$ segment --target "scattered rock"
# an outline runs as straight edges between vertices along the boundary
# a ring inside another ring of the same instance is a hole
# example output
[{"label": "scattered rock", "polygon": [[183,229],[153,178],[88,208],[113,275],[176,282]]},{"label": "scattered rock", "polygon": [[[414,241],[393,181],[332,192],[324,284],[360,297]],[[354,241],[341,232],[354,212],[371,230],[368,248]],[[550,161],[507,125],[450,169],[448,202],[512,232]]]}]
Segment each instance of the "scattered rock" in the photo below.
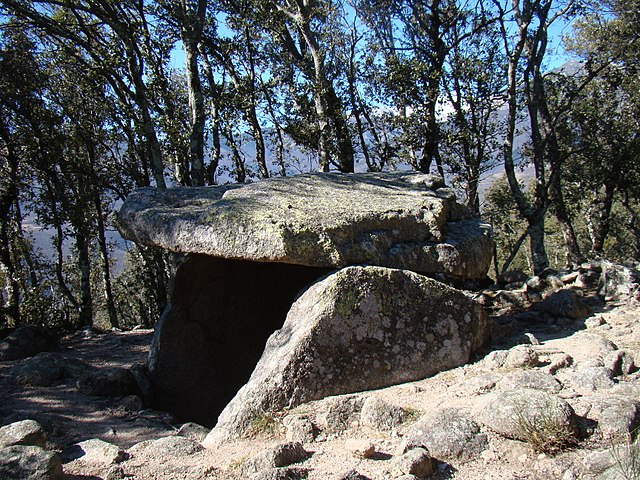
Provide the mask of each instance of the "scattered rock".
[{"label": "scattered rock", "polygon": [[363,404],[360,416],[361,424],[379,430],[390,430],[400,425],[405,420],[405,413],[403,409],[397,406],[390,404],[379,398],[371,396],[366,399]]},{"label": "scattered rock", "polygon": [[54,453],[45,450],[37,446],[16,445],[0,449],[0,477],[4,480],[61,480],[63,476],[62,464],[60,458]]},{"label": "scattered rock", "polygon": [[576,431],[575,427],[576,419],[573,409],[567,402],[545,391],[530,389],[524,389],[517,391],[513,391],[494,394],[481,411],[479,415],[480,421],[490,429],[506,437],[524,441],[531,441],[532,431],[541,429],[541,433],[552,436],[563,430],[567,435],[575,435]]},{"label": "scattered rock", "polygon": [[606,450],[604,451],[596,451],[587,453],[584,457],[581,462],[582,471],[586,474],[593,475],[597,475],[604,472],[615,464],[614,456],[612,450]]},{"label": "scattered rock", "polygon": [[371,442],[365,439],[354,438],[350,438],[345,442],[345,446],[344,448],[354,456],[358,458],[371,458],[375,453],[376,449],[375,445]]},{"label": "scattered rock", "polygon": [[108,367],[97,369],[82,376],[78,381],[77,386],[79,391],[87,395],[116,397],[130,395],[138,393],[137,386],[134,376],[129,369],[117,367]]},{"label": "scattered rock", "polygon": [[126,412],[136,413],[142,410],[143,406],[143,402],[140,396],[136,395],[127,395],[117,402],[117,408],[121,409]]},{"label": "scattered rock", "polygon": [[414,448],[393,460],[393,467],[396,475],[413,475],[420,479],[425,479],[434,473],[434,462],[427,450],[423,448]]},{"label": "scattered rock", "polygon": [[487,436],[480,432],[480,427],[472,420],[456,409],[447,408],[439,411],[426,419],[422,419],[411,427],[402,443],[402,451],[406,452],[414,448],[426,448],[430,455],[436,458],[469,460],[475,457],[487,448]]},{"label": "scattered rock", "polygon": [[487,374],[481,374],[465,380],[456,385],[457,390],[460,394],[475,395],[481,395],[487,393],[493,389],[502,377],[502,375],[495,373],[489,373]]},{"label": "scattered rock", "polygon": [[585,327],[588,329],[594,329],[602,325],[606,324],[606,322],[602,317],[598,316],[596,317],[590,317],[586,319],[585,320]]},{"label": "scattered rock", "polygon": [[11,372],[17,383],[28,386],[49,386],[62,379],[65,373],[65,363],[63,359],[59,354],[50,352],[42,352],[15,365]]},{"label": "scattered rock", "polygon": [[44,448],[47,437],[43,427],[37,422],[33,420],[23,420],[4,426],[0,428],[0,448],[3,448],[15,445],[21,445],[36,446]]},{"label": "scattered rock", "polygon": [[247,475],[260,472],[267,469],[272,469],[278,467],[286,467],[292,464],[301,462],[307,459],[310,455],[299,442],[290,442],[266,449],[248,460],[243,465],[243,472]]},{"label": "scattered rock", "polygon": [[607,301],[636,301],[639,299],[640,285],[640,272],[637,268],[618,264],[602,260],[600,265],[602,270],[599,283],[599,294]]},{"label": "scattered rock", "polygon": [[104,480],[126,480],[128,476],[124,470],[121,466],[114,465],[108,469]]},{"label": "scattered rock", "polygon": [[633,398],[609,395],[605,396],[598,395],[589,397],[591,407],[586,416],[588,418],[597,422],[598,429],[604,439],[616,441],[625,440],[631,437],[632,433],[635,432],[640,425],[640,400]]},{"label": "scattered rock", "polygon": [[465,363],[469,360],[471,353],[486,342],[488,330],[486,315],[480,306],[461,292],[429,278],[407,271],[376,267],[346,267],[311,286],[293,305],[282,328],[269,338],[263,354],[248,382],[220,414],[217,424],[205,441],[207,445],[241,436],[257,411],[275,411],[327,396],[368,390],[419,379]]},{"label": "scattered rock", "polygon": [[610,369],[603,366],[597,366],[581,365],[580,367],[573,371],[566,374],[566,378],[573,386],[577,390],[583,392],[588,393],[600,390],[604,390],[612,388],[615,384],[612,378],[613,377],[613,373]]},{"label": "scattered rock", "polygon": [[525,345],[519,345],[509,349],[503,365],[504,368],[528,368],[537,366],[539,361],[537,352],[532,347]]},{"label": "scattered rock", "polygon": [[193,422],[189,422],[182,425],[176,434],[179,436],[185,437],[194,441],[201,443],[205,438],[210,431],[210,429],[208,428]]},{"label": "scattered rock", "polygon": [[364,476],[354,469],[352,469],[334,476],[331,480],[372,480],[368,477]]},{"label": "scattered rock", "polygon": [[285,468],[268,468],[252,474],[248,478],[251,480],[302,480],[307,478],[309,470],[305,468],[293,467],[289,467]]},{"label": "scattered rock", "polygon": [[325,405],[325,409],[320,416],[319,420],[324,430],[328,432],[340,432],[348,429],[357,424],[364,400],[361,396],[355,395],[345,395],[328,399]]},{"label": "scattered rock", "polygon": [[520,270],[511,270],[506,272],[499,275],[497,281],[498,285],[507,285],[517,283],[523,283],[527,281],[529,276]]},{"label": "scattered rock", "polygon": [[153,440],[143,441],[131,447],[128,451],[132,457],[145,457],[158,458],[166,462],[170,462],[172,458],[188,456],[194,455],[203,450],[203,448],[201,444],[185,437],[177,436],[168,436]]},{"label": "scattered rock", "polygon": [[603,366],[609,369],[614,377],[621,375],[629,375],[636,369],[633,356],[629,353],[623,350],[615,350],[617,351],[610,352],[603,358]]},{"label": "scattered rock", "polygon": [[69,450],[65,452],[65,457],[71,459],[81,459],[86,462],[104,465],[110,465],[115,463],[119,463],[126,459],[126,453],[116,445],[110,443],[99,439],[93,438],[73,445]]},{"label": "scattered rock", "polygon": [[29,325],[17,328],[0,342],[0,361],[6,361],[22,359],[33,356],[39,353],[56,350],[58,346],[58,339],[50,329],[40,326]]},{"label": "scattered rock", "polygon": [[562,384],[550,374],[535,370],[518,370],[507,374],[497,383],[497,387],[504,391],[524,389],[529,389],[544,390],[553,393],[559,392],[562,388]]},{"label": "scattered rock", "polygon": [[578,295],[574,290],[569,290],[565,289],[554,292],[543,300],[535,305],[535,309],[546,313],[555,317],[563,317],[573,319],[577,319],[585,317],[590,313],[590,309]]},{"label": "scattered rock", "polygon": [[306,415],[289,415],[283,419],[283,423],[287,429],[286,436],[287,440],[291,442],[310,443],[314,441],[320,433],[319,429],[311,418]]}]

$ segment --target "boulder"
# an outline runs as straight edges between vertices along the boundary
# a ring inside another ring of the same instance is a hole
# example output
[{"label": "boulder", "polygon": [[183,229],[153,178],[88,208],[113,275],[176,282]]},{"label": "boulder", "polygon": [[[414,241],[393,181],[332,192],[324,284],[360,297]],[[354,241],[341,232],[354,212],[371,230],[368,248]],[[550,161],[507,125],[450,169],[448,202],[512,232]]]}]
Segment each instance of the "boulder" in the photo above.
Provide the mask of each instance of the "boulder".
[{"label": "boulder", "polygon": [[137,384],[134,376],[129,369],[118,367],[104,367],[106,368],[97,369],[82,376],[77,382],[78,390],[86,395],[115,397],[131,395],[138,393]]},{"label": "boulder", "polygon": [[544,312],[554,317],[563,317],[573,319],[584,318],[590,313],[590,309],[578,295],[574,290],[569,290],[565,289],[554,292],[534,306],[538,310]]},{"label": "boulder", "polygon": [[118,215],[119,228],[125,238],[150,246],[154,246],[181,253],[198,253],[216,257],[334,268],[363,263],[410,270],[427,274],[440,274],[465,279],[485,279],[492,255],[490,228],[471,215],[444,186],[441,178],[414,172],[347,174],[319,173],[269,179],[250,184],[166,189],[145,188],[137,190],[127,198]]},{"label": "boulder", "polygon": [[57,338],[53,332],[47,328],[41,326],[29,325],[18,328],[11,333],[0,342],[0,361],[6,361],[22,359],[30,357],[42,352],[57,350],[58,342]]},{"label": "boulder", "polygon": [[46,440],[47,436],[42,426],[37,422],[33,420],[24,420],[9,424],[0,428],[0,448],[16,445],[27,445],[45,447]]},{"label": "boulder", "polygon": [[461,292],[429,278],[408,271],[376,267],[347,267],[313,285],[293,305],[282,328],[269,337],[264,353],[247,384],[243,387],[220,415],[217,425],[205,440],[205,444],[241,436],[259,412],[278,410],[328,396],[369,390],[416,380],[466,363],[472,353],[487,341],[489,323],[481,306]]},{"label": "boulder", "polygon": [[65,364],[64,360],[59,354],[51,352],[41,352],[34,356],[26,359],[14,366],[11,373],[19,384],[30,386],[50,386],[62,379],[65,374]]},{"label": "boulder", "polygon": [[576,423],[576,416],[571,406],[565,401],[546,391],[530,389],[520,389],[520,390],[494,394],[481,411],[479,417],[481,422],[490,429],[508,438],[531,442],[541,442],[548,441],[553,442],[570,441],[577,434]]},{"label": "boulder", "polygon": [[407,433],[403,441],[403,450],[407,451],[414,447],[426,448],[434,458],[443,459],[451,459],[470,460],[478,456],[488,445],[487,436],[480,432],[480,428],[477,423],[460,411],[452,408],[445,408],[415,423]]},{"label": "boulder", "polygon": [[63,476],[62,464],[60,458],[54,453],[45,450],[37,446],[14,445],[6,448],[0,449],[0,477],[4,480],[61,480]]}]

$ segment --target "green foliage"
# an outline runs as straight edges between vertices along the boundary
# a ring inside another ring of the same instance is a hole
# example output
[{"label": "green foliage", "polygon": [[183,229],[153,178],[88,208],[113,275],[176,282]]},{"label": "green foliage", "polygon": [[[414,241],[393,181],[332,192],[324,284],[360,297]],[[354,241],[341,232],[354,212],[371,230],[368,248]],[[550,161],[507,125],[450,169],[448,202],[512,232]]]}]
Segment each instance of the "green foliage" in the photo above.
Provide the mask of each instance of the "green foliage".
[{"label": "green foliage", "polygon": [[261,411],[256,412],[247,429],[244,435],[247,438],[270,438],[278,436],[282,433],[283,427],[280,421],[272,414],[268,412]]}]

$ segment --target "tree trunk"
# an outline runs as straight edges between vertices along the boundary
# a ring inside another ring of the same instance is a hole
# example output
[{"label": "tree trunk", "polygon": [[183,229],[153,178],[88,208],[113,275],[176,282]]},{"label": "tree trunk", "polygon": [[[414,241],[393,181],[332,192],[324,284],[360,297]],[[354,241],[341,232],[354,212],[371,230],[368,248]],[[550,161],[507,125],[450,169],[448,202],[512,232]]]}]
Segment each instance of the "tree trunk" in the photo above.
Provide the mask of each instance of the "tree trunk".
[{"label": "tree trunk", "polygon": [[97,234],[100,253],[102,264],[102,270],[103,292],[109,320],[112,328],[118,328],[120,327],[112,291],[110,267],[110,262],[107,243],[105,233],[105,227],[103,218],[103,214],[101,202],[99,197],[96,193],[93,200],[96,211],[97,224],[98,230]]},{"label": "tree trunk", "polygon": [[91,285],[90,276],[91,270],[89,246],[89,240],[87,236],[84,232],[76,231],[75,234],[76,243],[78,268],[80,273],[80,293],[79,316],[79,323],[83,326],[92,326],[93,322],[93,305],[91,291]]},{"label": "tree trunk", "polygon": [[544,215],[541,215],[536,218],[531,220],[527,230],[529,235],[534,274],[538,275],[548,268],[549,264],[544,243],[544,239],[545,235],[544,230]]},{"label": "tree trunk", "polygon": [[184,0],[180,0],[179,9],[182,13],[180,33],[184,48],[190,118],[189,149],[191,182],[191,186],[203,186],[205,182],[204,152],[205,106],[198,61],[199,53],[198,47],[201,39],[207,5],[207,0],[198,0],[197,10],[193,11]]},{"label": "tree trunk", "polygon": [[593,255],[598,256],[602,256],[606,239],[608,235],[610,224],[610,216],[614,198],[615,189],[606,182],[601,189],[597,190],[595,200],[590,206],[587,212],[587,224],[592,246],[591,250]]}]

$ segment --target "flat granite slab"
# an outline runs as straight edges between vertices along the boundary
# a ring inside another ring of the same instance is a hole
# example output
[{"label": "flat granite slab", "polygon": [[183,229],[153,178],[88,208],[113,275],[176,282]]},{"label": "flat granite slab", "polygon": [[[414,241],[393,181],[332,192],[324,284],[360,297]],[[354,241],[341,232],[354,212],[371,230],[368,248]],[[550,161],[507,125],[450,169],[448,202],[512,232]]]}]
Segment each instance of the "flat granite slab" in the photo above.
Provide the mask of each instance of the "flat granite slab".
[{"label": "flat granite slab", "polygon": [[180,253],[197,253],[221,258],[338,268],[350,265],[365,264],[410,270],[428,275],[440,274],[459,279],[480,279],[486,276],[493,252],[490,227],[471,215],[464,206],[456,202],[455,194],[444,186],[441,177],[412,172],[357,174],[316,173],[284,178],[273,178],[254,183],[206,187],[182,187],[163,190],[152,188],[138,189],[127,198],[118,215],[118,225],[124,237],[142,244]]}]

